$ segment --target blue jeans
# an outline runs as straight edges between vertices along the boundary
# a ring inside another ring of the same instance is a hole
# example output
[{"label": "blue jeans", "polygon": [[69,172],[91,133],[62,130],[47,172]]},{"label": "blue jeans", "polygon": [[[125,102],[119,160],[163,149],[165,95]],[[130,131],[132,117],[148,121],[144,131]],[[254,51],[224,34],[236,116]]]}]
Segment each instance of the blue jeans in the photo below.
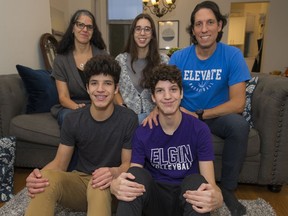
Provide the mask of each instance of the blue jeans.
[{"label": "blue jeans", "polygon": [[57,117],[57,121],[61,129],[62,124],[64,119],[67,114],[73,112],[74,110],[66,108],[61,109],[58,113]]},{"label": "blue jeans", "polygon": [[222,156],[222,164],[221,185],[227,189],[232,190],[236,189],[240,172],[247,152],[248,137],[250,128],[248,123],[241,114],[231,114],[223,116],[212,119],[205,120],[205,122],[209,127],[212,133],[213,134],[223,139],[224,139],[224,146]]},{"label": "blue jeans", "polygon": [[138,118],[139,126],[145,118],[150,114],[148,113],[142,113],[138,114]]}]

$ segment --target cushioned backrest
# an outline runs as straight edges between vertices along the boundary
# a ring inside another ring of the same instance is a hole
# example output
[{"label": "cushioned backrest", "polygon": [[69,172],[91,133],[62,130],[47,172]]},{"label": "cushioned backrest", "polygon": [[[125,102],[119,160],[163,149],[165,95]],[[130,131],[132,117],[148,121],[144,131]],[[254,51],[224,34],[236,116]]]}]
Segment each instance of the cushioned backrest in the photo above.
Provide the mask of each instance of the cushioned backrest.
[{"label": "cushioned backrest", "polygon": [[[252,119],[255,127],[259,132],[261,143],[261,165],[259,177],[264,182],[269,182],[272,177],[275,184],[282,184],[288,181],[287,176],[288,176],[287,161],[288,150],[287,146],[288,142],[288,135],[287,131],[288,125],[288,78],[277,76],[258,73],[257,75],[259,78],[258,83],[252,97]],[[277,172],[277,179],[275,178]],[[263,182],[257,182],[261,184]]]},{"label": "cushioned backrest", "polygon": [[[265,132],[268,132],[272,130],[277,130],[281,115],[281,112],[285,112],[287,116],[288,104],[288,79],[283,77],[270,75],[266,74],[256,73],[259,78],[258,83],[252,97],[252,118],[255,123],[255,128],[261,131],[266,130]],[[287,119],[284,121],[287,122]],[[255,75],[254,73],[251,75]]]},{"label": "cushioned backrest", "polygon": [[11,74],[7,75],[0,75],[0,136],[8,136],[9,134],[9,128],[10,120],[15,116],[19,114],[24,113],[26,107],[26,103],[27,97],[23,83],[19,75],[17,74]]}]

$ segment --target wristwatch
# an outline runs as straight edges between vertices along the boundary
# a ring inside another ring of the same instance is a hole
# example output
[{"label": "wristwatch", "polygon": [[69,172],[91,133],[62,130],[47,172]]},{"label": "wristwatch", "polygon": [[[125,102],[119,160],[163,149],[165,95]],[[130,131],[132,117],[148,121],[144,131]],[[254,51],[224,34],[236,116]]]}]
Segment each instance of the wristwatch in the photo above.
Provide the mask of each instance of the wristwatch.
[{"label": "wristwatch", "polygon": [[203,121],[203,117],[204,111],[203,109],[199,109],[198,111],[197,109],[195,113],[198,115],[198,119],[202,121]]}]

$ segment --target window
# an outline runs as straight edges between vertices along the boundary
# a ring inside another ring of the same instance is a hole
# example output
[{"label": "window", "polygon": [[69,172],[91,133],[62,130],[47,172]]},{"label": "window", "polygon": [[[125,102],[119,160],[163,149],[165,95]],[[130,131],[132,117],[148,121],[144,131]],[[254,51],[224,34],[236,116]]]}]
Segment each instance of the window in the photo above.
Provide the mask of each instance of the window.
[{"label": "window", "polygon": [[142,0],[108,0],[108,19],[109,21],[114,20],[133,20],[138,14],[142,13]]},{"label": "window", "polygon": [[142,0],[108,0],[108,14],[109,36],[109,49],[111,55],[115,57],[120,53],[123,52],[124,47],[128,39],[131,24],[134,18],[139,14],[143,12],[142,4]]}]

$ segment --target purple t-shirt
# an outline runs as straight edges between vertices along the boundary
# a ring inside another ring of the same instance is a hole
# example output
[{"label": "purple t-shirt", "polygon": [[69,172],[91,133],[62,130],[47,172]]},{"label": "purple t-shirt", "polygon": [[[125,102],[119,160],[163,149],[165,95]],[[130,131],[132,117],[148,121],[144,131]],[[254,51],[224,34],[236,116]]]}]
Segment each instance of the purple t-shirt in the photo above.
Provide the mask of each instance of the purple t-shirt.
[{"label": "purple t-shirt", "polygon": [[145,127],[141,126],[137,128],[132,141],[132,157],[131,162],[143,165],[151,174],[155,181],[172,184],[180,184],[185,177],[193,173],[199,173],[199,161],[210,161],[214,160],[214,154],[212,142],[212,137],[209,128],[205,123],[190,115],[182,113],[182,120],[179,126],[173,135],[168,135],[163,131],[161,126],[155,126],[154,124],[151,130],[147,124]]}]

